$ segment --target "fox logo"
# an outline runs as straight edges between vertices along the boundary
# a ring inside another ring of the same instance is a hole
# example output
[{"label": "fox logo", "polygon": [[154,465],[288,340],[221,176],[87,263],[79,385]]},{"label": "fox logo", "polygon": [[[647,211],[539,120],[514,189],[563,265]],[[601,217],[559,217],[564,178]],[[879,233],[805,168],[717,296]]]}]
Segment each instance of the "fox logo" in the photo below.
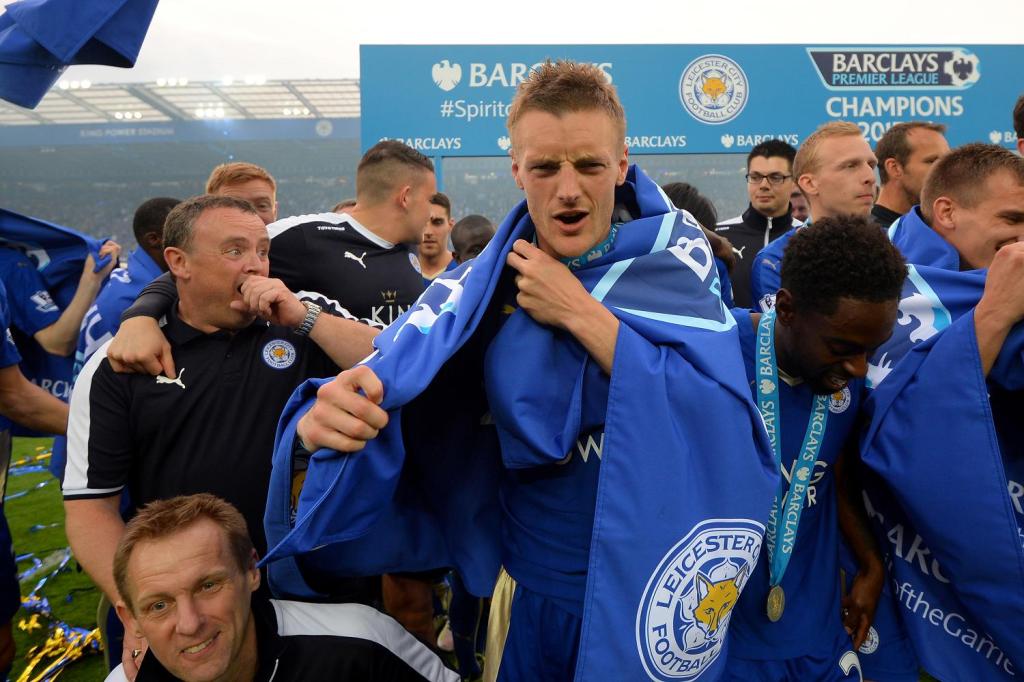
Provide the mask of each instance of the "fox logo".
[{"label": "fox logo", "polygon": [[714,103],[729,90],[723,77],[712,72],[712,75],[704,78],[701,87],[701,91]]},{"label": "fox logo", "polygon": [[742,519],[706,519],[698,524],[666,554],[650,578],[638,611],[636,637],[642,663],[651,679],[667,682],[695,680],[716,661],[725,643],[732,613],[755,565],[760,550],[764,527],[759,523]]},{"label": "fox logo", "polygon": [[[694,620],[710,639],[716,638],[721,627],[726,618],[732,611],[739,597],[741,588],[747,573],[747,566],[746,565],[732,578],[714,582],[701,573],[697,574],[698,591],[705,593],[693,613]],[[680,601],[679,608],[683,605]]]}]

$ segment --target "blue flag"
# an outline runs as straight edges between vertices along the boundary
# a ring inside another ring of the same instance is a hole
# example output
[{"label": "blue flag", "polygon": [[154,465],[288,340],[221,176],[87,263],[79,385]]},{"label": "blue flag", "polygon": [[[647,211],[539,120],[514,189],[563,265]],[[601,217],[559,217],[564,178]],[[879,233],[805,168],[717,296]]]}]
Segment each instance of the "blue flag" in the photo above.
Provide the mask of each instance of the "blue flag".
[{"label": "blue flag", "polygon": [[[87,255],[92,253],[96,262],[96,272],[109,264],[110,256],[99,258],[98,252],[102,245],[101,241],[68,228],[0,208],[0,248],[13,248],[24,254],[37,269],[55,305],[62,309],[73,299]],[[28,335],[18,334],[19,349],[23,359],[21,368],[26,377],[55,395],[66,400],[70,392],[74,357],[59,357],[48,354]],[[18,427],[15,432],[19,435],[40,435]],[[15,301],[14,305],[33,305],[27,301]]]},{"label": "blue flag", "polygon": [[129,68],[134,65],[156,8],[157,0],[21,0],[8,5],[0,18],[0,97],[23,107],[34,108],[58,79],[69,64],[96,64]]},{"label": "blue flag", "polygon": [[[704,236],[688,214],[674,211],[654,183],[632,166],[616,197],[637,219],[621,226],[612,251],[575,271],[577,278],[621,321],[609,391],[576,678],[583,679],[714,679],[721,668],[731,608],[754,568],[777,476],[763,426],[749,396],[735,322],[721,303],[713,258]],[[500,518],[496,490],[501,467],[526,468],[563,460],[579,435],[582,378],[591,360],[575,341],[515,310],[497,333],[492,322],[505,311],[494,293],[508,272],[504,261],[516,238],[532,239],[534,230],[524,201],[510,213],[483,254],[435,280],[411,309],[376,339],[377,351],[364,362],[381,378],[390,424],[362,452],[350,455],[324,450],[313,453],[292,522],[292,460],[296,423],[311,405],[322,380],[307,382],[292,396],[279,426],[266,520],[270,583],[276,591],[309,597],[294,557],[338,576],[455,566],[474,594],[489,595],[499,568]],[[486,397],[480,390],[486,367]]]},{"label": "blue flag", "polygon": [[986,381],[981,371],[972,312],[984,290],[985,271],[959,272],[957,252],[922,222],[916,209],[890,228],[890,236],[910,260],[909,275],[901,295],[899,318],[892,337],[873,357],[869,369],[871,423],[863,441],[862,460],[877,477],[868,487],[869,513],[880,526],[892,555],[893,589],[905,627],[923,667],[939,679],[990,680],[1011,679],[1024,661],[1024,635],[1018,625],[1024,615],[1024,560],[1021,500],[1024,495],[1024,436],[1020,416],[1024,378],[1024,327],[1016,325]]}]

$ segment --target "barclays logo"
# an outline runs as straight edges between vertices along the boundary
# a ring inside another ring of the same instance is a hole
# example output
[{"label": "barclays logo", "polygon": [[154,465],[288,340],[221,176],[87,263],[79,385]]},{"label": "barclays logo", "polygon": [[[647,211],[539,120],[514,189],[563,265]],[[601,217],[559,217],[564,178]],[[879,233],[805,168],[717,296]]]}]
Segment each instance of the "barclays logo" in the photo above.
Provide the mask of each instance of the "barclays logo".
[{"label": "barclays logo", "polygon": [[462,79],[462,67],[457,63],[452,64],[449,60],[445,59],[433,65],[431,73],[434,83],[443,91],[448,92],[454,89]]}]

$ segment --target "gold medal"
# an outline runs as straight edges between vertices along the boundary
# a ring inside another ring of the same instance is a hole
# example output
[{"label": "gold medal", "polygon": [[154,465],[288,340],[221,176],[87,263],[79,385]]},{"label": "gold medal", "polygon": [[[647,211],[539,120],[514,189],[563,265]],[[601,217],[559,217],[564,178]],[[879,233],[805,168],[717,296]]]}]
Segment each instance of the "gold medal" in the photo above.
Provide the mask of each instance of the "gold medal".
[{"label": "gold medal", "polygon": [[767,617],[772,622],[776,622],[780,620],[783,614],[785,606],[785,595],[783,590],[780,585],[771,586],[767,599]]}]

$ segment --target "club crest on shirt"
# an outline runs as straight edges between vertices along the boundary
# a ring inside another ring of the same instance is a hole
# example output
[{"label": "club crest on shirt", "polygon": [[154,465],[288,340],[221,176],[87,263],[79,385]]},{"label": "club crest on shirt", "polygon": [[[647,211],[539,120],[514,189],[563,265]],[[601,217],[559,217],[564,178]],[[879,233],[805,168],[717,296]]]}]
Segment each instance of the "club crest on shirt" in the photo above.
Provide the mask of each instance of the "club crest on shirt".
[{"label": "club crest on shirt", "polygon": [[829,403],[829,411],[834,414],[840,414],[846,411],[850,406],[852,398],[849,386],[845,386],[842,390],[834,393],[830,396]]},{"label": "club crest on shirt", "polygon": [[276,369],[284,369],[291,366],[294,362],[296,358],[296,351],[294,346],[290,342],[280,339],[275,339],[268,342],[264,347],[262,353],[263,360],[267,366]]},{"label": "club crest on shirt", "polygon": [[715,662],[722,650],[733,610],[745,585],[755,567],[765,526],[748,519],[711,519],[699,523],[665,555],[648,582],[637,613],[637,644],[642,664],[652,680],[695,680]]},{"label": "club crest on shirt", "polygon": [[879,635],[875,628],[871,626],[864,641],[861,645],[858,650],[859,653],[867,655],[873,654],[878,648],[880,643]]}]

